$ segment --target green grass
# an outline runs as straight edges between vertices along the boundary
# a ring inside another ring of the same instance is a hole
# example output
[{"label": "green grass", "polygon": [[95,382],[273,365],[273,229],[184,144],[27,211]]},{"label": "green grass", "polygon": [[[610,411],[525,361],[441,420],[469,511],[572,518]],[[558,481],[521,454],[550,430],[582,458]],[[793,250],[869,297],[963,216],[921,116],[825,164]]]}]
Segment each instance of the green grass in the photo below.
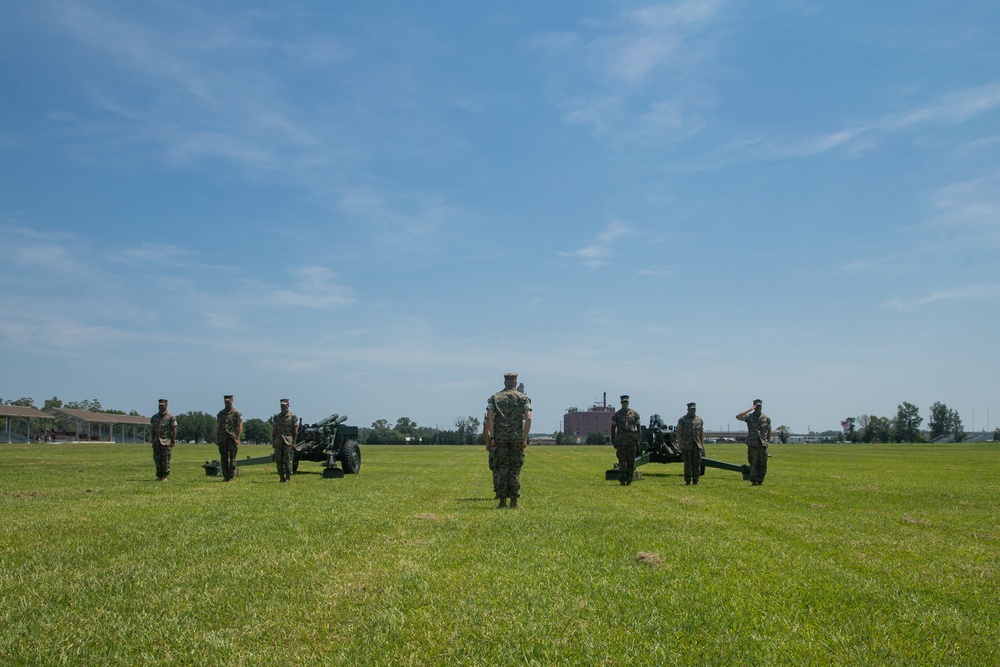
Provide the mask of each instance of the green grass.
[{"label": "green grass", "polygon": [[[614,459],[611,447],[532,447],[522,474],[523,510],[495,510],[485,450],[468,447],[364,447],[361,475],[322,480],[319,464],[304,462],[291,484],[279,485],[272,466],[247,467],[234,483],[206,477],[199,464],[216,455],[213,446],[178,445],[169,482],[156,483],[150,449],[142,445],[0,445],[0,664],[7,665],[738,665],[999,665],[1000,609],[1000,445],[773,446],[766,485],[752,489],[738,474],[711,469],[698,487],[683,486],[681,465],[644,465],[644,480],[624,488],[603,478]],[[746,451],[740,446],[709,446],[712,457],[742,463]],[[660,556],[659,565],[636,560],[640,551]],[[240,456],[265,454],[269,448],[244,446]]]}]

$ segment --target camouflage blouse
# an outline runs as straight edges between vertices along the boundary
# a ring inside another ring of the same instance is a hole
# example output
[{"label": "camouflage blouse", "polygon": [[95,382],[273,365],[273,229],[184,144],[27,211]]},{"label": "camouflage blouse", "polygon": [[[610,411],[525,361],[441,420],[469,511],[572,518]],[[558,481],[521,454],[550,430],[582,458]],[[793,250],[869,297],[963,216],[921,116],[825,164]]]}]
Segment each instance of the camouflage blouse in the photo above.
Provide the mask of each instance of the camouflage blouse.
[{"label": "camouflage blouse", "polygon": [[171,443],[173,434],[173,430],[176,425],[176,420],[175,416],[168,412],[162,414],[158,412],[150,418],[151,432],[151,439],[153,444],[164,446]]},{"label": "camouflage blouse", "polygon": [[235,409],[230,410],[224,409],[217,414],[218,429],[220,438],[227,438],[235,441],[238,438],[242,421],[242,416],[241,412]]},{"label": "camouflage blouse", "polygon": [[614,413],[612,418],[613,422],[616,426],[616,441],[639,443],[641,431],[640,424],[640,415],[635,411],[630,408],[623,408]]},{"label": "camouflage blouse", "polygon": [[273,422],[276,428],[275,438],[273,444],[276,445],[282,444],[289,445],[294,445],[294,440],[295,429],[298,424],[298,418],[295,414],[290,412],[284,414],[280,413],[273,415]]},{"label": "camouflage blouse", "polygon": [[744,418],[748,428],[747,446],[768,447],[768,431],[770,430],[771,422],[770,418],[766,415],[762,413],[758,416],[752,412]]},{"label": "camouflage blouse", "polygon": [[493,433],[497,442],[521,442],[524,438],[524,420],[526,415],[531,409],[531,401],[526,395],[513,389],[506,389],[492,395],[488,400],[487,409],[493,411]]}]

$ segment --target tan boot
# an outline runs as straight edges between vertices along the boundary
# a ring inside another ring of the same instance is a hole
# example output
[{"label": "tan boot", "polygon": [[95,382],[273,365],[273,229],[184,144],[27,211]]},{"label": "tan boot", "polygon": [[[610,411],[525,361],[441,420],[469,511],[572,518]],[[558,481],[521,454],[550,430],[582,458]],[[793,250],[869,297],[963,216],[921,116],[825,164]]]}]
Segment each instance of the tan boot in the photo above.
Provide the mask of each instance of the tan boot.
[{"label": "tan boot", "polygon": [[516,498],[511,498],[510,507],[510,508],[515,509],[520,509],[521,507]]}]

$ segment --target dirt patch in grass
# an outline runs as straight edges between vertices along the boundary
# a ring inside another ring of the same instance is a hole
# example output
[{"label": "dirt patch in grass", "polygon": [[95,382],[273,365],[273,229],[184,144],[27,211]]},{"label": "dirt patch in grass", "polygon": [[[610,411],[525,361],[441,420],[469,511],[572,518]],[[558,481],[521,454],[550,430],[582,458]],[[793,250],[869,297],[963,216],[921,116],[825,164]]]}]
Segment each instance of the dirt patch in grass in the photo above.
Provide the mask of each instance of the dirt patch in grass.
[{"label": "dirt patch in grass", "polygon": [[915,518],[906,516],[902,516],[902,522],[913,525],[930,525],[930,522],[928,520]]},{"label": "dirt patch in grass", "polygon": [[662,565],[662,558],[657,554],[649,552],[640,552],[636,554],[635,560],[642,563],[653,566],[657,566]]},{"label": "dirt patch in grass", "polygon": [[427,520],[440,520],[441,517],[435,514],[426,512],[424,513],[417,514],[415,518]]},{"label": "dirt patch in grass", "polygon": [[10,497],[22,499],[29,499],[39,497],[41,494],[41,492],[35,491],[29,492],[5,492],[3,495]]}]

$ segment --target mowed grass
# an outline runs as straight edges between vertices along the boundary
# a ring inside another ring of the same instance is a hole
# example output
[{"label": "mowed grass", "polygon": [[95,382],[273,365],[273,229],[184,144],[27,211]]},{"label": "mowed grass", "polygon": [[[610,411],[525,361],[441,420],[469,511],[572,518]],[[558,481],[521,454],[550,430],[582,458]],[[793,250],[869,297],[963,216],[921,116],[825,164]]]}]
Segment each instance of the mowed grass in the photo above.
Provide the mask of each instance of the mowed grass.
[{"label": "mowed grass", "polygon": [[[614,459],[611,447],[531,447],[522,475],[523,510],[496,510],[485,451],[477,447],[364,447],[361,475],[323,480],[319,464],[304,462],[290,484],[279,485],[272,465],[246,468],[232,484],[205,476],[200,464],[217,456],[213,446],[178,445],[169,482],[157,484],[147,445],[0,445],[0,665],[999,665],[1000,445],[773,446],[766,485],[752,488],[738,474],[711,469],[698,487],[684,487],[679,464],[642,466],[645,478],[627,488],[603,479]],[[746,459],[741,446],[709,446],[709,456],[738,463]],[[241,456],[266,454],[270,448],[243,446]]]}]

